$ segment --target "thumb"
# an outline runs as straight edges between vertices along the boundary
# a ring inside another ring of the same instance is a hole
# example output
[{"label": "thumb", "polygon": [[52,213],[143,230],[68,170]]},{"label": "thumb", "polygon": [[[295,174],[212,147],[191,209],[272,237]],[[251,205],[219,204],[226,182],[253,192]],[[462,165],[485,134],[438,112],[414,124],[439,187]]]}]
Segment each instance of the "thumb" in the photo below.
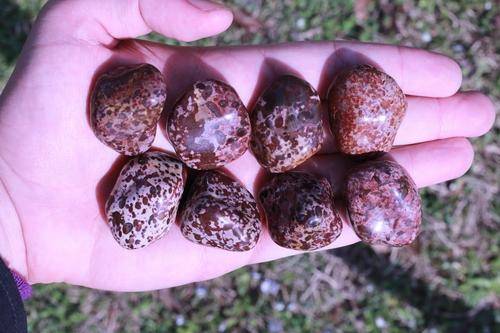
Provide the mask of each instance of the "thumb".
[{"label": "thumb", "polygon": [[208,0],[53,0],[46,5],[37,22],[35,34],[37,41],[44,44],[75,39],[96,44],[113,45],[115,39],[134,38],[154,31],[168,37],[183,41],[192,41],[214,35],[224,31],[230,26],[233,17],[231,11],[223,6]]}]

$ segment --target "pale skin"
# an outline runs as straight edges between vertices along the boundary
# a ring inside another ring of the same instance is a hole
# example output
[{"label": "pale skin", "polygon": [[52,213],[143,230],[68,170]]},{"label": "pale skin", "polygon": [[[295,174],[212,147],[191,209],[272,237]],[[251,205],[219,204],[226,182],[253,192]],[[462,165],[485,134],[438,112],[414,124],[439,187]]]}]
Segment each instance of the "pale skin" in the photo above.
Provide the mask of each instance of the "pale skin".
[{"label": "pale skin", "polygon": [[[123,291],[153,290],[214,278],[248,264],[263,262],[301,253],[275,246],[265,229],[255,249],[248,252],[235,253],[194,244],[183,238],[176,224],[165,237],[146,248],[132,251],[121,248],[114,240],[103,217],[96,189],[119,155],[96,139],[89,125],[87,99],[95,74],[104,67],[124,63],[150,63],[163,71],[167,81],[168,96],[167,109],[185,88],[196,79],[208,78],[211,68],[234,87],[246,105],[253,102],[256,93],[286,67],[320,89],[332,74],[328,68],[331,60],[340,67],[353,58],[341,59],[344,51],[375,63],[396,80],[408,97],[409,107],[395,140],[391,156],[406,168],[420,188],[459,177],[469,169],[473,160],[473,150],[467,138],[482,135],[490,129],[495,118],[491,100],[479,92],[457,92],[461,84],[461,70],[454,61],[442,55],[421,50],[394,46],[343,42],[298,43],[281,45],[226,48],[176,48],[132,39],[154,30],[168,37],[190,41],[220,33],[228,28],[232,20],[231,11],[204,1],[116,0],[68,0],[50,2],[39,17],[0,100],[0,255],[10,267],[25,276],[30,283],[64,282],[93,288]],[[337,189],[345,171],[345,159],[335,152],[330,135],[326,130],[327,140],[321,153],[300,168],[328,177]],[[227,169],[255,194],[258,190],[257,176],[262,170],[248,151],[243,157],[230,164]],[[345,220],[343,233],[329,248],[345,246],[359,241]],[[153,146],[169,151],[173,151],[160,126]]]}]

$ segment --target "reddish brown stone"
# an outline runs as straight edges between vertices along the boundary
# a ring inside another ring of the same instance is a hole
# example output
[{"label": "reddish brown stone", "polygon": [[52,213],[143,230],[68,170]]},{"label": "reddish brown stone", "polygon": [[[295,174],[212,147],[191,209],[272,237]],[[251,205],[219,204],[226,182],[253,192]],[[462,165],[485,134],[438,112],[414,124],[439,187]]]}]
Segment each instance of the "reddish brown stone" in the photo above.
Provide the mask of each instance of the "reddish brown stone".
[{"label": "reddish brown stone", "polygon": [[342,230],[342,221],[335,207],[332,187],[326,178],[319,178],[303,172],[288,172],[281,174],[275,175],[271,181],[260,191],[259,198],[266,214],[268,227],[272,238],[277,244],[283,247],[299,250],[314,250],[329,245],[338,238]]},{"label": "reddish brown stone", "polygon": [[168,230],[175,220],[180,199],[184,189],[186,174],[186,170],[182,163],[161,152],[148,152],[132,159],[124,166],[106,204],[107,219],[113,235],[117,242],[123,247],[129,249],[135,249],[144,247],[162,237]]},{"label": "reddish brown stone", "polygon": [[179,158],[190,167],[196,169],[213,169],[227,164],[241,156],[247,150],[251,132],[248,112],[233,88],[222,82],[214,80],[199,81],[181,98],[168,118],[167,125],[168,136]]},{"label": "reddish brown stone", "polygon": [[163,109],[166,96],[166,86],[161,72],[149,63],[129,66],[120,66],[104,74],[98,78],[92,94],[91,105],[91,122],[95,135],[104,143],[119,153],[127,155],[136,155],[146,151],[150,148],[154,139],[158,120]]},{"label": "reddish brown stone", "polygon": [[324,136],[319,94],[307,82],[294,76],[286,75],[279,78],[268,88],[258,100],[255,108],[251,114],[252,132],[251,148],[256,158],[263,167],[274,173],[283,172],[294,168],[305,161],[319,151],[324,140]]},{"label": "reddish brown stone", "polygon": [[259,238],[261,230],[261,223],[257,204],[251,193],[238,182],[216,171],[203,171],[196,179],[192,185],[192,189],[189,193],[180,216],[182,234],[188,239],[194,242],[231,251],[248,251],[255,246]]},{"label": "reddish brown stone", "polygon": [[339,150],[343,153],[353,155],[358,155],[379,152],[388,152],[392,147],[396,133],[406,112],[407,104],[405,95],[392,77],[368,65],[362,65],[341,73],[331,86],[329,93],[328,101],[332,130]]},{"label": "reddish brown stone", "polygon": [[347,177],[346,192],[347,206],[351,222],[355,232],[364,241],[371,244],[378,244],[382,243],[393,246],[403,246],[409,244],[417,237],[421,223],[421,203],[416,185],[404,169],[396,162],[384,160],[377,160],[363,163],[352,170]]}]

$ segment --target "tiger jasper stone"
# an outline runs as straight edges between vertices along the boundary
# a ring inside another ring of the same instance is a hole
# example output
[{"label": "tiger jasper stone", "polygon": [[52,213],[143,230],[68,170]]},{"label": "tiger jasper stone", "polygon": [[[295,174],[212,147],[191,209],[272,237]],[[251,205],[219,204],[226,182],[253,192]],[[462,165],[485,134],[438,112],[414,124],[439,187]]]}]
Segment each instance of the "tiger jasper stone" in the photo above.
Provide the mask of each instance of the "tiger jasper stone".
[{"label": "tiger jasper stone", "polygon": [[275,243],[283,247],[298,250],[315,250],[329,245],[338,238],[342,230],[342,220],[334,205],[333,190],[328,179],[301,172],[288,172],[274,176],[268,184],[264,186],[259,195],[259,199],[264,209],[270,234]]},{"label": "tiger jasper stone", "polygon": [[398,247],[410,244],[418,235],[422,218],[421,201],[415,184],[404,168],[395,162],[387,160],[376,160],[366,162],[355,167],[349,174],[347,178],[345,195],[350,219],[354,230],[362,241],[372,244],[385,244]]},{"label": "tiger jasper stone", "polygon": [[190,167],[196,169],[213,169],[227,164],[241,156],[247,150],[251,132],[248,112],[234,89],[225,83],[214,80],[206,80],[195,83],[178,102],[169,116],[167,122],[167,130],[169,138],[179,158]]},{"label": "tiger jasper stone", "polygon": [[186,178],[186,169],[181,162],[162,152],[148,152],[132,159],[124,166],[108,199],[106,205],[107,222],[116,241],[123,247],[129,249],[138,249],[146,246],[162,237],[168,230],[175,220],[180,200],[184,189]]},{"label": "tiger jasper stone", "polygon": [[166,99],[166,85],[160,71],[150,64],[137,65],[117,67],[99,77],[92,92],[90,117],[93,130],[98,139],[119,153],[131,156],[145,152],[150,148],[155,137],[157,124]]},{"label": "tiger jasper stone", "polygon": [[335,79],[329,91],[328,102],[331,128],[338,148],[340,152],[351,155],[362,155],[389,151],[392,147],[397,131],[404,117],[407,107],[407,103],[405,95],[394,79],[385,73],[371,66],[361,65],[352,69],[346,70]]},{"label": "tiger jasper stone", "polygon": [[251,114],[252,132],[251,148],[255,157],[264,168],[274,173],[284,172],[294,168],[302,163],[319,151],[324,141],[324,135],[319,95],[312,86],[302,79],[290,75],[286,75],[279,78],[267,88],[257,102],[255,108]]},{"label": "tiger jasper stone", "polygon": [[256,245],[261,232],[261,222],[257,204],[251,193],[238,182],[223,174],[215,171],[203,171],[195,180],[187,197],[180,216],[181,232],[189,240],[200,244],[232,251],[248,251]]}]

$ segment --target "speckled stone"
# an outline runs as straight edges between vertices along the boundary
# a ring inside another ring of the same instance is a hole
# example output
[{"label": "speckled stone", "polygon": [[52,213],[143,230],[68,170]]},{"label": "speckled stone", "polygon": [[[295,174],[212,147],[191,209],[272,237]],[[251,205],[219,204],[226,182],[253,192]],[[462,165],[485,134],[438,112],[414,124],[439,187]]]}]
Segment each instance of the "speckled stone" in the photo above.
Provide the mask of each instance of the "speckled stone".
[{"label": "speckled stone", "polygon": [[149,63],[136,65],[117,67],[99,77],[92,92],[91,105],[91,125],[98,139],[119,153],[131,156],[139,154],[148,150],[152,144],[156,133],[156,127],[166,99],[166,86],[161,72]]},{"label": "speckled stone", "polygon": [[254,155],[263,167],[274,173],[283,172],[294,168],[305,161],[319,151],[324,140],[324,136],[319,95],[306,81],[290,75],[280,76],[258,99],[255,108],[251,114],[252,132],[252,139],[250,145]]},{"label": "speckled stone", "polygon": [[181,98],[168,118],[167,125],[168,136],[179,158],[190,167],[196,169],[213,169],[227,164],[241,156],[247,150],[251,132],[248,112],[233,88],[222,82],[214,80],[206,80],[195,83],[191,89]]},{"label": "speckled stone", "polygon": [[329,93],[328,102],[332,131],[334,135],[338,149],[343,153],[351,155],[358,155],[381,152],[386,152],[391,149],[398,129],[406,112],[407,102],[404,93],[393,78],[371,66],[361,65],[341,73],[331,86]]},{"label": "speckled stone", "polygon": [[321,178],[302,172],[289,172],[276,175],[271,180],[260,192],[259,199],[265,211],[268,227],[272,238],[279,246],[299,250],[314,250],[327,246],[338,238],[342,230],[342,220],[334,205],[334,200],[332,187],[326,178]]},{"label": "speckled stone", "polygon": [[347,207],[352,225],[357,235],[365,242],[372,244],[385,244],[393,246],[403,246],[411,243],[418,235],[421,223],[421,201],[415,183],[401,166],[395,162],[386,160],[375,160],[366,162],[354,168],[347,177],[346,192]]},{"label": "speckled stone", "polygon": [[124,166],[108,199],[106,205],[107,220],[114,237],[121,246],[128,249],[135,249],[144,247],[157,240],[163,236],[174,222],[181,197],[185,186],[186,170],[181,162],[164,153],[158,152],[148,152],[132,159]]},{"label": "speckled stone", "polygon": [[180,216],[182,234],[189,240],[200,244],[232,251],[248,251],[256,245],[261,232],[261,223],[257,204],[251,193],[238,182],[216,171],[203,171],[195,180],[188,195]]}]

